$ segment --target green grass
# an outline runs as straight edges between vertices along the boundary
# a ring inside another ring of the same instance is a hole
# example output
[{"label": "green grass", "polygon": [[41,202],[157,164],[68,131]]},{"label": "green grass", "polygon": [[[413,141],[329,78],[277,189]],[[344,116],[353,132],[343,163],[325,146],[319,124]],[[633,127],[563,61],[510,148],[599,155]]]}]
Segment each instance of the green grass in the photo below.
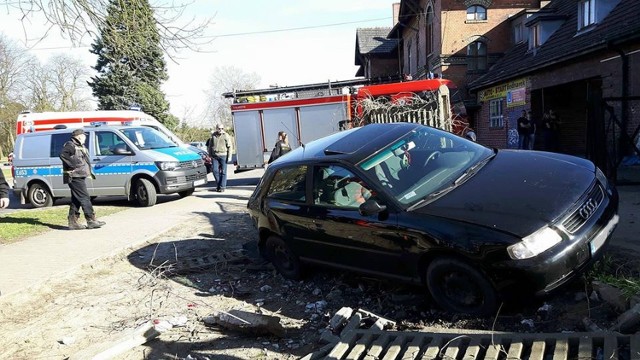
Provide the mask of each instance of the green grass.
[{"label": "green grass", "polygon": [[[0,214],[0,244],[5,244],[12,243],[52,230],[56,230],[67,229],[68,206],[62,206],[60,207],[43,209],[25,210],[15,212],[4,215]],[[100,218],[127,209],[127,207],[105,206],[95,206],[96,215]]]},{"label": "green grass", "polygon": [[596,280],[601,282],[618,288],[627,299],[630,299],[632,296],[640,294],[640,265],[637,260],[624,255],[622,253],[606,254],[602,259],[597,262],[592,269],[588,272],[587,277],[591,280]]}]

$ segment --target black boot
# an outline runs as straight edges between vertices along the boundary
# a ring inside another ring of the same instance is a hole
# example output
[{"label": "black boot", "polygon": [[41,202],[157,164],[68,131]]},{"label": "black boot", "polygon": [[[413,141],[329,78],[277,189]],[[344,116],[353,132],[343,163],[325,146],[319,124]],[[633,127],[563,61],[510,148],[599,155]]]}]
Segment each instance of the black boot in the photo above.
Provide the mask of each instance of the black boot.
[{"label": "black boot", "polygon": [[69,215],[68,218],[68,224],[69,230],[79,230],[86,229],[86,226],[78,222],[79,218],[77,215]]},{"label": "black boot", "polygon": [[99,228],[106,224],[105,222],[97,220],[94,214],[91,216],[85,216],[87,221],[87,228],[92,229]]}]

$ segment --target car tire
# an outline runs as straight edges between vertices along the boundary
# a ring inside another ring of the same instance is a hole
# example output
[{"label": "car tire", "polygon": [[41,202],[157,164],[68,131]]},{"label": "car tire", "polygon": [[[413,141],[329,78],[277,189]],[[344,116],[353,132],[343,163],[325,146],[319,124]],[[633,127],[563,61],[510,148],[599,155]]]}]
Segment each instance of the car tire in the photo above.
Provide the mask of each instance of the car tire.
[{"label": "car tire", "polygon": [[299,280],[302,276],[302,271],[299,259],[292,251],[290,247],[278,236],[270,236],[267,240],[265,245],[266,257],[283,277],[294,280]]},{"label": "car tire", "polygon": [[51,207],[53,204],[53,198],[50,191],[48,189],[44,184],[37,182],[31,185],[27,193],[27,197],[32,206],[36,208]]},{"label": "car tire", "polygon": [[187,197],[193,194],[195,190],[196,189],[190,189],[188,190],[187,190],[179,192],[178,193],[181,198]]},{"label": "car tire", "polygon": [[486,276],[467,263],[453,258],[443,258],[432,261],[427,270],[426,278],[427,286],[432,297],[439,306],[448,311],[478,316],[484,316],[495,315],[498,304],[498,294],[493,286]]},{"label": "car tire", "polygon": [[134,188],[134,199],[136,204],[141,207],[149,207],[155,205],[157,201],[157,193],[155,188],[151,182],[147,179],[141,178],[136,181]]}]

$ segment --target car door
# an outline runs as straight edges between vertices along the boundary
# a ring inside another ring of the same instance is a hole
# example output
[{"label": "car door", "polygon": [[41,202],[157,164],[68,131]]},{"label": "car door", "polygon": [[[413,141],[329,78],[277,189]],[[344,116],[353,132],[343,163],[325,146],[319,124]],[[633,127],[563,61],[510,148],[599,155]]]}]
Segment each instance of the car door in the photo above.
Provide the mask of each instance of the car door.
[{"label": "car door", "polygon": [[286,241],[287,241],[296,254],[301,255],[300,252],[305,250],[303,247],[298,246],[298,240],[309,236],[310,220],[308,216],[308,201],[307,190],[308,166],[304,165],[293,165],[278,169],[274,174],[264,199],[262,211],[267,215],[270,229],[281,236]]},{"label": "car door", "polygon": [[310,261],[369,272],[401,277],[409,276],[410,266],[406,265],[406,250],[408,245],[397,230],[397,213],[390,211],[384,211],[378,214],[368,216],[360,214],[359,207],[364,201],[371,199],[383,203],[370,187],[350,170],[343,165],[316,165],[313,170],[312,190],[313,202],[309,210],[313,235],[304,241]]},{"label": "car door", "polygon": [[131,152],[131,150],[121,136],[114,132],[103,130],[97,130],[92,133],[92,144],[90,147],[90,152],[93,171],[96,176],[91,183],[92,190],[90,190],[91,195],[95,196],[104,195],[125,195],[125,189],[132,170],[132,156],[115,154],[115,148],[122,148]]}]

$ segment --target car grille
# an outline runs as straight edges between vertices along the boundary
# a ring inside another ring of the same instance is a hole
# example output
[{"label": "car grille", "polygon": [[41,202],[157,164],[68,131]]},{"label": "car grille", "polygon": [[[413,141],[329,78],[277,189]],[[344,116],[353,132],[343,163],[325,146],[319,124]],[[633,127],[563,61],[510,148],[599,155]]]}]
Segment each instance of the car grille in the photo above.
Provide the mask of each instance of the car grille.
[{"label": "car grille", "polygon": [[206,178],[206,175],[202,173],[198,173],[200,174],[194,174],[186,176],[171,177],[167,177],[165,182],[169,185],[178,184],[182,184]]},{"label": "car grille", "polygon": [[185,169],[193,169],[204,165],[204,161],[202,159],[199,159],[195,160],[183,161],[179,163],[180,168]]},{"label": "car grille", "polygon": [[579,230],[591,217],[601,205],[604,198],[604,191],[598,182],[591,190],[587,196],[585,201],[562,222],[562,226],[570,233],[572,234]]}]

